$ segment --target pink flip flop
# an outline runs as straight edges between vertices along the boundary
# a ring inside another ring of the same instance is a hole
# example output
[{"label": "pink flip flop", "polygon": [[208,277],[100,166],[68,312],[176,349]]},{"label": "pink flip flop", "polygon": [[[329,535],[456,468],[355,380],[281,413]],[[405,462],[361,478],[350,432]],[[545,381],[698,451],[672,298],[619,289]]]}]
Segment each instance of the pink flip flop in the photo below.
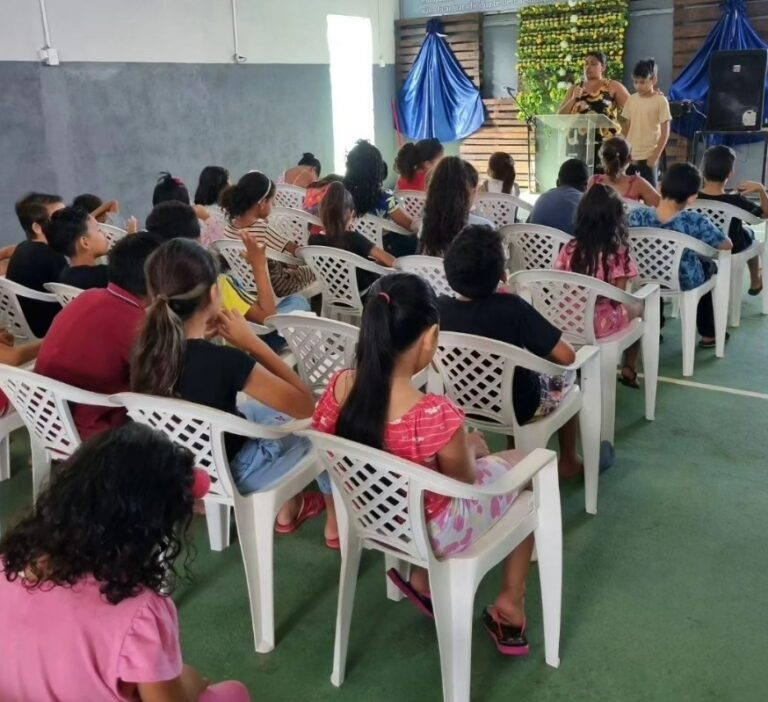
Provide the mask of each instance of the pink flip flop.
[{"label": "pink flip flop", "polygon": [[276,532],[282,534],[289,534],[295,532],[304,522],[321,514],[325,509],[325,501],[321,493],[316,492],[302,493],[302,503],[299,511],[296,517],[292,523],[287,525],[283,525],[276,522],[275,527]]},{"label": "pink flip flop", "polygon": [[396,569],[392,568],[387,573],[388,578],[400,591],[422,614],[431,619],[434,619],[431,598],[420,594],[407,582],[402,578]]}]

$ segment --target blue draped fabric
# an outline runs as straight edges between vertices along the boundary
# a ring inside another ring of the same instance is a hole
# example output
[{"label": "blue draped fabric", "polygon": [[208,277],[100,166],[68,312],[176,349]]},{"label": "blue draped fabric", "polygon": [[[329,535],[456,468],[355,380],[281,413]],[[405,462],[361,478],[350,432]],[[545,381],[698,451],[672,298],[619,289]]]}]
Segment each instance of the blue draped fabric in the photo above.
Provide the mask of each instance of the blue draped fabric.
[{"label": "blue draped fabric", "polygon": [[[725,50],[764,49],[768,48],[768,44],[762,41],[751,25],[747,17],[745,0],[722,0],[723,15],[708,37],[703,45],[673,84],[669,94],[670,101],[692,100],[699,112],[706,113],[709,88],[709,65],[711,54],[716,51]],[[702,115],[694,113],[677,119],[672,122],[672,130],[690,139],[696,131],[702,129],[705,121]],[[713,139],[716,143],[746,143],[753,140],[746,137],[729,137]],[[765,113],[768,117],[768,94],[767,92]]]},{"label": "blue draped fabric", "polygon": [[477,131],[485,121],[485,113],[479,90],[466,75],[442,34],[442,24],[438,19],[431,19],[427,27],[427,35],[399,94],[397,104],[400,131],[410,139],[436,138],[442,142],[458,141]]}]

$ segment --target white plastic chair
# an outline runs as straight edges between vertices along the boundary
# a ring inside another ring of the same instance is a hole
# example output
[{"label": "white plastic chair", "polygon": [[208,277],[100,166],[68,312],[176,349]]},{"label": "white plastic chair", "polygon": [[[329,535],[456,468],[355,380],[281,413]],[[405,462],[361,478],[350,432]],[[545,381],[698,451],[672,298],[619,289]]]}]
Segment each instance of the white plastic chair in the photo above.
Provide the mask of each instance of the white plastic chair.
[{"label": "white plastic chair", "polygon": [[110,249],[120,240],[128,235],[126,230],[116,226],[108,224],[100,223],[99,228],[103,233],[108,242]]},{"label": "white plastic chair", "polygon": [[[428,569],[441,664],[443,699],[447,702],[470,702],[473,609],[476,590],[483,577],[531,533],[535,536],[542,601],[546,663],[558,667],[562,590],[562,524],[556,461],[552,451],[540,449],[533,451],[496,483],[484,486],[468,485],[387,453],[348,440],[315,431],[306,431],[331,479],[338,518],[342,557],[331,684],[339,687],[345,679],[348,642],[362,548],[383,552],[387,569],[393,567],[404,574],[410,564]],[[503,495],[525,486],[532,481],[533,492],[523,490],[503,517],[470,547],[455,556],[438,559],[432,552],[423,507],[425,490],[461,500],[493,495]],[[396,590],[388,585],[389,599],[402,599]]]},{"label": "white plastic chair", "polygon": [[[697,307],[701,298],[711,290],[713,299],[716,340],[716,357],[723,357],[725,352],[725,342],[731,270],[731,252],[715,249],[690,236],[665,229],[649,228],[630,228],[631,251],[638,267],[639,275],[635,283],[639,285],[654,283],[660,285],[662,299],[678,300],[682,333],[683,361],[683,376],[693,376],[696,336]],[[718,270],[702,285],[692,290],[681,291],[679,277],[680,261],[685,250],[690,250],[698,256],[716,261]]]},{"label": "white plastic chair", "polygon": [[31,448],[33,496],[37,495],[43,482],[49,474],[51,461],[67,459],[82,442],[73,420],[69,403],[99,406],[115,406],[107,396],[87,391],[46,377],[28,370],[0,364],[0,387],[12,403],[29,432]]},{"label": "white plastic chair", "polygon": [[[747,262],[753,258],[758,256],[759,268],[764,269],[766,241],[755,240],[751,246],[738,253],[731,252],[731,272],[728,321],[730,326],[736,327],[740,326],[742,300],[744,289],[744,276]],[[706,216],[728,237],[732,220],[738,218],[743,224],[752,226],[764,223],[763,219],[730,204],[701,198],[697,200],[693,205],[687,208]],[[768,315],[768,285],[764,285],[762,295],[762,314]]]},{"label": "white plastic chair", "polygon": [[508,263],[508,272],[513,273],[518,270],[549,269],[553,268],[562,247],[566,245],[572,240],[571,236],[560,230],[543,225],[521,223],[508,225],[502,228],[501,233],[509,250]]},{"label": "white plastic chair", "polygon": [[353,366],[359,333],[358,328],[340,321],[319,318],[309,314],[282,314],[269,317],[265,322],[285,339],[296,360],[298,373],[303,382],[310,388],[316,397],[321,396],[335,373]]},{"label": "white plastic chair", "polygon": [[287,208],[302,210],[306,193],[306,189],[299,186],[287,184],[277,184],[274,200],[274,207]]},{"label": "white plastic chair", "polygon": [[10,478],[11,473],[10,452],[10,434],[17,429],[25,426],[23,419],[11,406],[4,416],[0,417],[0,482]]},{"label": "white plastic chair", "polygon": [[354,222],[354,229],[363,235],[381,249],[384,249],[383,238],[385,233],[391,232],[409,236],[415,236],[413,233],[390,220],[370,214],[366,214]]},{"label": "white plastic chair", "polygon": [[234,511],[247,582],[256,652],[265,653],[274,649],[273,542],[275,518],[282,505],[290,498],[298,494],[317,477],[316,456],[311,452],[277,483],[267,490],[242,495],[238,492],[231,474],[225,448],[224,435],[235,435],[252,439],[278,439],[304,424],[296,423],[279,427],[266,427],[225,412],[181,400],[122,392],[111,399],[125,407],[133,420],[146,424],[162,432],[175,443],[190,449],[195,456],[196,466],[207,471],[212,479],[211,489],[205,499],[207,523],[212,550],[222,550],[229,542],[231,507]]},{"label": "white plastic chair", "polygon": [[56,299],[63,308],[84,291],[83,289],[70,285],[59,283],[47,283],[43,286],[56,297]]},{"label": "white plastic chair", "polygon": [[298,256],[309,265],[321,287],[322,293],[322,316],[333,319],[342,318],[357,319],[362,315],[363,303],[357,282],[356,269],[382,275],[393,273],[394,269],[384,267],[347,251],[327,246],[309,246],[299,249]]},{"label": "white plastic chair", "polygon": [[474,210],[476,214],[493,222],[496,229],[515,224],[518,208],[527,211],[532,209],[531,205],[515,195],[502,193],[479,193],[475,201]]},{"label": "white plastic chair", "polygon": [[423,217],[423,213],[426,201],[426,193],[421,191],[403,190],[398,190],[393,193],[400,206],[412,219],[419,219]]},{"label": "white plastic chair", "polygon": [[447,295],[453,297],[457,297],[457,293],[451,288],[447,280],[444,269],[444,263],[442,258],[422,255],[413,255],[398,258],[395,262],[395,269],[408,273],[412,273],[426,280],[433,289],[436,295]]},{"label": "white plastic chair", "polygon": [[[563,333],[563,338],[576,347],[591,345],[600,348],[602,407],[601,439],[614,443],[616,404],[616,369],[626,349],[640,339],[642,344],[646,420],[655,419],[659,356],[660,294],[659,285],[646,284],[633,295],[589,276],[569,272],[546,270],[516,272],[508,281],[518,287],[518,291],[532,303],[533,307]],[[612,300],[635,310],[642,310],[641,315],[632,319],[627,327],[607,337],[597,338],[594,331],[594,315],[595,305],[599,298]]]},{"label": "white plastic chair", "polygon": [[38,339],[32,331],[27,321],[20,304],[19,298],[57,304],[57,300],[54,294],[40,292],[26,287],[18,283],[9,280],[5,277],[0,277],[0,326],[5,327],[18,341],[32,341]]},{"label": "white plastic chair", "polygon": [[269,226],[286,240],[292,241],[300,246],[304,246],[308,243],[309,237],[309,225],[323,226],[319,218],[300,209],[296,209],[283,207],[274,207],[271,212],[268,219]]},{"label": "white plastic chair", "polygon": [[628,213],[637,208],[648,207],[645,203],[641,201],[622,197],[622,201],[624,205],[625,211]]},{"label": "white plastic chair", "polygon": [[[439,332],[437,351],[432,365],[430,387],[434,393],[440,389],[464,411],[467,423],[479,429],[515,437],[515,447],[527,453],[546,446],[551,436],[578,413],[584,462],[586,512],[596,515],[597,507],[601,420],[600,359],[598,347],[589,345],[578,349],[574,364],[561,366],[513,345],[478,336],[452,332]],[[519,425],[513,407],[513,377],[517,366],[553,376],[568,370],[581,370],[581,382],[570,390],[551,414]]]}]

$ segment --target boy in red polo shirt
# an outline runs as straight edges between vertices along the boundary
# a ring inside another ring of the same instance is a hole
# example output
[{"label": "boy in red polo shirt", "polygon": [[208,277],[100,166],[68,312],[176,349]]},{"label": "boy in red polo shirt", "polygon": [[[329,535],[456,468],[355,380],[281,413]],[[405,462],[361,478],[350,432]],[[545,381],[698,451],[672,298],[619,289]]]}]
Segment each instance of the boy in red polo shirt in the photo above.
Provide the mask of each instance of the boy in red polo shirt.
[{"label": "boy in red polo shirt", "polygon": [[[144,273],[144,262],[159,245],[158,239],[151,234],[141,233],[124,238],[115,245],[109,256],[109,284],[107,288],[88,290],[82,293],[59,313],[44,340],[37,359],[35,371],[43,375],[92,392],[111,394],[129,390],[129,371],[132,348],[144,318],[145,299],[147,294]],[[72,416],[82,439],[124,423],[126,415],[124,409],[81,405],[72,405]]]}]

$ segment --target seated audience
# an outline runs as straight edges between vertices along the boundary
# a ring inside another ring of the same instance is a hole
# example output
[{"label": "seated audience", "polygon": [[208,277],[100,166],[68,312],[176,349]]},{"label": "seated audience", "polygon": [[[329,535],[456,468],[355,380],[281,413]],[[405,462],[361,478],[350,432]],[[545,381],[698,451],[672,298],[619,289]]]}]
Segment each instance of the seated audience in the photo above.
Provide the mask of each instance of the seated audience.
[{"label": "seated audience", "polygon": [[[275,185],[269,177],[258,171],[252,171],[241,177],[237,184],[228,187],[221,193],[220,202],[229,219],[224,231],[228,238],[241,239],[244,233],[255,235],[259,242],[278,252],[295,255],[299,247],[295,242],[289,241],[271,228],[267,220],[271,212],[276,189]],[[270,276],[275,294],[281,297],[297,293],[309,286],[315,280],[308,265],[290,265],[275,261],[268,261]]]},{"label": "seated audience", "polygon": [[195,207],[204,209],[208,216],[204,221],[201,231],[201,242],[204,246],[208,246],[215,241],[226,238],[224,231],[226,223],[226,216],[219,203],[220,196],[223,191],[230,183],[229,173],[227,169],[219,166],[207,166],[201,171],[194,199]]},{"label": "seated audience", "polygon": [[[446,277],[451,287],[460,297],[440,296],[439,301],[441,328],[445,330],[482,336],[514,345],[557,364],[568,365],[575,360],[574,350],[562,337],[562,333],[519,296],[498,290],[499,283],[505,279],[505,259],[501,235],[490,227],[471,225],[461,231],[448,248],[444,261]],[[552,413],[575,383],[575,373],[569,370],[561,375],[541,374],[517,367],[513,381],[513,405],[517,421],[521,425]],[[560,454],[559,471],[563,478],[582,474],[583,466],[576,450],[576,421],[575,417],[559,431]]]},{"label": "seated audience", "polygon": [[427,188],[427,180],[432,170],[442,157],[444,152],[443,145],[436,139],[430,138],[404,144],[397,153],[395,164],[395,169],[400,175],[396,184],[396,190],[404,190],[425,192]]},{"label": "seated audience", "polygon": [[[354,229],[354,201],[351,195],[339,181],[329,186],[320,206],[320,216],[323,223],[323,233],[310,235],[309,244],[329,246],[345,250],[367,259],[371,259],[383,266],[390,267],[394,265],[395,259],[392,255],[381,249],[365,236]],[[367,289],[378,276],[372,272],[357,270],[358,287],[362,291]]]},{"label": "seated audience", "polygon": [[471,213],[478,185],[478,173],[472,165],[458,157],[450,156],[442,159],[435,169],[429,183],[420,233],[419,254],[442,257],[453,238],[468,224],[492,226],[489,221]]},{"label": "seated audience", "polygon": [[[159,244],[156,238],[145,232],[119,240],[111,250],[108,264],[109,284],[106,289],[94,289],[82,293],[65,307],[57,317],[42,345],[35,367],[37,373],[83,389],[107,395],[127,391],[130,386],[129,366],[132,349],[144,317],[145,299],[147,295],[144,268],[146,260]],[[71,408],[73,419],[81,438],[85,439],[97,433],[124,423],[126,416],[124,409],[73,404]]]},{"label": "seated audience", "polygon": [[155,431],[136,422],[85,443],[56,470],[28,514],[0,540],[0,619],[13,635],[0,637],[0,653],[5,671],[0,682],[1,700],[135,700],[143,702],[166,700],[194,700],[202,702],[248,702],[250,697],[242,683],[228,682],[213,685],[182,660],[176,608],[170,595],[178,576],[173,563],[186,548],[194,501],[205,493],[207,486],[194,478],[194,456]]},{"label": "seated audience", "polygon": [[515,181],[516,177],[515,160],[509,153],[503,152],[495,152],[489,158],[487,173],[488,177],[480,186],[480,192],[511,194],[519,197],[520,191],[519,187]]},{"label": "seated audience", "polygon": [[[669,167],[662,180],[661,187],[661,203],[655,208],[638,207],[629,213],[629,224],[633,227],[648,227],[668,229],[693,237],[712,247],[730,251],[733,243],[704,215],[685,209],[696,200],[701,184],[701,176],[695,166],[689,163],[677,163]],[[682,290],[689,290],[704,284],[716,271],[716,264],[708,260],[700,259],[693,251],[685,250],[680,261],[680,285]],[[699,345],[703,348],[715,348],[714,312],[711,290],[699,302],[697,313],[697,326],[701,339]]]},{"label": "seated audience", "polygon": [[[707,199],[727,203],[762,218],[768,217],[768,196],[764,184],[754,181],[742,181],[735,192],[727,192],[725,187],[728,180],[734,177],[735,153],[730,147],[721,145],[711,147],[705,152],[702,166],[704,185],[698,196],[702,200]],[[754,232],[739,219],[733,218],[728,234],[733,244],[732,253],[738,253],[750,247],[754,241]],[[750,275],[749,295],[757,295],[762,291],[763,283],[757,255],[747,262]],[[761,200],[758,204],[747,198],[747,194],[757,194]]]},{"label": "seated audience", "polygon": [[182,180],[173,176],[170,172],[162,171],[158,178],[153,192],[152,201],[153,207],[162,202],[171,201],[177,201],[189,205],[190,199],[188,189]]},{"label": "seated audience", "polygon": [[64,256],[68,257],[70,265],[64,268],[59,277],[59,282],[82,289],[105,288],[108,284],[108,269],[106,264],[98,264],[98,259],[106,255],[109,249],[109,243],[101,230],[96,219],[85,210],[78,207],[66,207],[54,213],[44,227],[44,232],[51,249]]},{"label": "seated audience", "polygon": [[[423,393],[412,386],[412,377],[430,365],[436,349],[439,318],[437,301],[430,285],[415,275],[398,273],[384,277],[374,285],[364,308],[354,370],[343,370],[334,376],[314,412],[313,428],[382,450],[469,484],[490,484],[508,474],[522,455],[516,451],[491,455],[481,433],[467,433],[462,412],[447,397]],[[514,493],[491,498],[469,499],[451,498],[428,492],[423,499],[430,544],[438,558],[458,555],[477,541],[502,518],[518,496]],[[506,655],[525,655],[530,651],[525,632],[524,592],[534,540],[529,535],[505,561],[503,588],[493,604],[484,610],[483,622],[498,650]],[[428,572],[421,568],[413,568],[408,583],[393,568],[388,574],[391,580],[423,614],[433,617]]]},{"label": "seated audience", "polygon": [[576,210],[583,194],[587,187],[589,176],[588,168],[584,162],[579,159],[569,159],[562,164],[558,172],[557,186],[543,194],[538,198],[528,219],[529,223],[552,227],[573,235],[574,231]]},{"label": "seated audience", "polygon": [[[555,264],[556,269],[587,275],[609,283],[622,290],[626,290],[627,283],[638,276],[637,267],[630,254],[629,235],[627,219],[623,203],[615,190],[611,187],[599,183],[592,186],[581,200],[577,212],[574,239],[562,248]],[[622,304],[606,298],[598,298],[594,311],[594,332],[598,339],[617,333],[628,326],[635,313]],[[631,388],[639,388],[636,368],[639,344],[635,343],[627,350],[621,374],[621,382]]]},{"label": "seated audience", "polygon": [[190,205],[175,201],[164,201],[154,207],[146,220],[146,231],[156,237],[161,243],[177,237],[199,240],[201,235],[201,229],[200,222],[194,210]]},{"label": "seated audience", "polygon": [[[41,343],[40,341],[33,341],[20,345],[15,345],[15,338],[10,332],[3,328],[0,328],[0,364],[3,364],[16,367],[24,365],[35,359],[39,351]],[[10,402],[4,393],[0,390],[0,417],[6,416],[11,408]]]},{"label": "seated audience", "polygon": [[627,200],[640,201],[649,206],[657,206],[660,201],[660,196],[657,190],[640,175],[627,175],[626,171],[632,164],[630,145],[623,136],[617,136],[604,141],[600,151],[600,155],[603,173],[594,175],[590,180],[588,188],[597,183],[610,186],[623,198]]},{"label": "seated audience", "polygon": [[310,152],[305,152],[296,166],[288,169],[277,179],[277,184],[282,184],[293,185],[298,187],[307,188],[311,183],[315,182],[319,179],[321,172],[321,162]]},{"label": "seated audience", "polygon": [[[260,338],[253,334],[241,314],[221,310],[215,262],[209,252],[194,242],[182,238],[165,242],[146,263],[147,286],[152,296],[145,322],[135,348],[131,370],[131,383],[133,391],[168,397],[177,397],[239,416],[260,424],[275,425],[311,416],[314,405],[313,395],[296,374]],[[307,440],[292,435],[276,440],[256,440],[230,435],[224,440],[236,486],[243,495],[267,487],[288,473],[312,448]],[[278,513],[276,529],[281,533],[293,533],[306,519],[316,516],[327,508],[326,540],[330,547],[338,548],[338,536],[328,475],[321,475],[318,481],[323,494],[302,494],[290,499]],[[206,340],[212,326],[230,345],[220,346]],[[249,397],[238,406],[237,395],[242,392]]]},{"label": "seated audience", "polygon": [[129,217],[123,221],[119,219],[120,208],[117,200],[103,201],[97,196],[89,193],[85,193],[75,197],[72,203],[72,207],[80,207],[88,212],[101,224],[106,224],[113,225],[126,230],[129,233],[135,233],[138,229],[138,222],[137,218],[133,216]]},{"label": "seated audience", "polygon": [[[58,282],[62,271],[67,265],[66,258],[49,247],[43,230],[53,213],[65,206],[61,198],[56,195],[32,192],[26,195],[15,204],[15,211],[27,239],[15,247],[8,264],[6,275],[7,279],[36,291],[45,292],[44,283]],[[62,308],[57,304],[23,298],[19,299],[21,308],[33,334],[38,338],[44,337],[54,318]]]},{"label": "seated audience", "polygon": [[[414,223],[410,216],[399,205],[392,192],[383,187],[387,172],[387,167],[378,148],[364,140],[359,140],[347,154],[344,186],[352,195],[355,205],[355,210],[358,217],[369,214],[390,219],[396,224],[410,230],[414,230]],[[418,244],[418,237],[389,232],[383,236],[384,250],[396,257],[414,254]]]}]

